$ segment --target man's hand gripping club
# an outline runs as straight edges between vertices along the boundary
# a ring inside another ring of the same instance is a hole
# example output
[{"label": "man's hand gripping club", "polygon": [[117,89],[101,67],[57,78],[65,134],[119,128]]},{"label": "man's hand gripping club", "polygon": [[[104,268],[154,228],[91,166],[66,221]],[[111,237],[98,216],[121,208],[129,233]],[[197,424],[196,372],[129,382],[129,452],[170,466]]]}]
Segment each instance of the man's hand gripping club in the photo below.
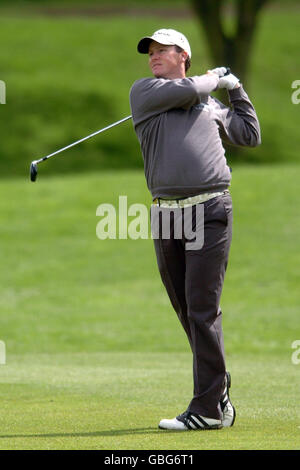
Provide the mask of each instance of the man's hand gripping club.
[{"label": "man's hand gripping club", "polygon": [[230,90],[240,87],[240,83],[238,78],[230,72],[230,69],[225,67],[217,67],[217,68],[210,70],[207,71],[208,74],[213,73],[217,74],[220,78],[218,86],[218,88],[224,88]]}]

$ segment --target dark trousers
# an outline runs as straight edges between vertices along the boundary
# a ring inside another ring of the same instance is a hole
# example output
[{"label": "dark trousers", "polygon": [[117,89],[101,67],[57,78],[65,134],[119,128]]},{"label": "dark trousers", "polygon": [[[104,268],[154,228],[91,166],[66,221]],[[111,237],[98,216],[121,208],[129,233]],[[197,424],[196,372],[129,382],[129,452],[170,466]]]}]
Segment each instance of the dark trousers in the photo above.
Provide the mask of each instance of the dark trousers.
[{"label": "dark trousers", "polygon": [[[174,218],[170,218],[171,231],[170,237],[164,238],[161,233],[159,238],[154,240],[157,261],[161,277],[172,304],[187,335],[193,355],[193,369],[194,395],[189,405],[188,410],[206,417],[220,419],[221,413],[219,402],[224,385],[225,373],[225,363],[222,324],[222,313],[220,307],[220,300],[232,237],[232,201],[229,192],[203,203],[204,229],[204,242],[201,249],[193,250],[186,250],[187,240],[184,234],[180,239],[174,237]],[[194,205],[193,220],[193,228],[197,222]],[[165,212],[171,210],[160,208],[163,217]],[[180,372],[178,378],[178,387],[180,387]]]}]

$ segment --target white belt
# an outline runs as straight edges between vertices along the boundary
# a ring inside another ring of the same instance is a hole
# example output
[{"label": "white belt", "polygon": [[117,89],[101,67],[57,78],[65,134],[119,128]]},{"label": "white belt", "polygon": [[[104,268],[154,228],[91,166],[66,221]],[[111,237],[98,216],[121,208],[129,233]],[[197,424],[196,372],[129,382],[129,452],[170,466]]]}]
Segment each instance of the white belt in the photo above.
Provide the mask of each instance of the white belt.
[{"label": "white belt", "polygon": [[230,192],[227,190],[219,192],[211,193],[204,193],[199,195],[186,198],[182,199],[175,199],[169,200],[158,198],[154,199],[153,202],[154,205],[165,208],[183,208],[192,206],[196,204],[203,203],[213,198],[224,194]]}]

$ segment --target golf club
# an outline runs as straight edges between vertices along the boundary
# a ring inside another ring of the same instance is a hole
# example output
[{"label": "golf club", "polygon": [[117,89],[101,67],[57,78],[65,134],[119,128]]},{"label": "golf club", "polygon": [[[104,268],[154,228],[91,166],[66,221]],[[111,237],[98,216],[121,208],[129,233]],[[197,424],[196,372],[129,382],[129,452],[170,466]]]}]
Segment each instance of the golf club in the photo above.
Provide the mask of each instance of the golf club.
[{"label": "golf club", "polygon": [[[31,162],[30,169],[30,179],[32,182],[36,181],[37,177],[38,170],[37,165],[42,162],[52,157],[57,154],[62,152],[94,136],[103,132],[124,122],[132,118],[132,116],[130,115],[112,124],[89,135],[54,152],[38,160],[35,160]],[[227,68],[227,70],[225,74],[226,75],[230,74],[231,72],[230,68]]]},{"label": "golf club", "polygon": [[36,181],[37,177],[37,171],[38,173],[37,165],[42,162],[52,157],[57,154],[62,152],[94,136],[103,132],[124,122],[132,118],[132,116],[130,115],[110,125],[91,134],[56,151],[38,160],[35,160],[31,162],[30,169],[30,179],[32,182]]}]

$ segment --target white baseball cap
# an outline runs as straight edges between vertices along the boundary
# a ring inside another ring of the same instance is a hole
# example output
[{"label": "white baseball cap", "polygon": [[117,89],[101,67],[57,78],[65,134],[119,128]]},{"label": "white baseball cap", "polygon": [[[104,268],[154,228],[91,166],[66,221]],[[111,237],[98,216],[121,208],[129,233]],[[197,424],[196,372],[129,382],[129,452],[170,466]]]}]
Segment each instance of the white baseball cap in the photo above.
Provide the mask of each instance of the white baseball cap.
[{"label": "white baseball cap", "polygon": [[176,45],[182,48],[188,55],[191,59],[191,49],[188,41],[186,37],[181,33],[175,30],[171,29],[161,29],[154,32],[152,36],[147,36],[141,39],[138,44],[137,48],[138,52],[147,54],[148,52],[151,41],[155,41],[161,44],[166,45]]}]

